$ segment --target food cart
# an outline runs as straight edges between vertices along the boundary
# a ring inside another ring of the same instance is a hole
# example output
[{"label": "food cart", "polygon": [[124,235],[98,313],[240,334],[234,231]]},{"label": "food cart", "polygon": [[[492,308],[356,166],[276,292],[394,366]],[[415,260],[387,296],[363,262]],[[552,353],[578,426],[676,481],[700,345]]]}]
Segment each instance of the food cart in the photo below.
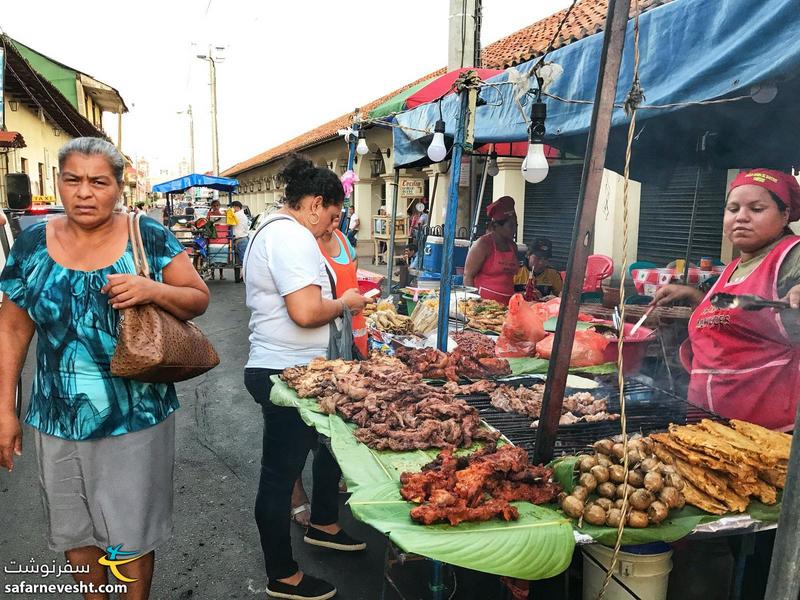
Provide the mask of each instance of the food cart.
[{"label": "food cart", "polygon": [[239,184],[236,179],[197,174],[190,174],[183,177],[162,183],[153,187],[153,192],[166,194],[165,213],[168,217],[167,224],[191,256],[195,267],[202,276],[212,276],[215,269],[234,269],[234,280],[239,280],[241,267],[236,260],[233,243],[232,228],[227,225],[224,217],[203,217],[196,219],[192,216],[175,214],[174,205],[174,197],[182,194],[192,188],[204,188],[228,193],[228,205]]}]

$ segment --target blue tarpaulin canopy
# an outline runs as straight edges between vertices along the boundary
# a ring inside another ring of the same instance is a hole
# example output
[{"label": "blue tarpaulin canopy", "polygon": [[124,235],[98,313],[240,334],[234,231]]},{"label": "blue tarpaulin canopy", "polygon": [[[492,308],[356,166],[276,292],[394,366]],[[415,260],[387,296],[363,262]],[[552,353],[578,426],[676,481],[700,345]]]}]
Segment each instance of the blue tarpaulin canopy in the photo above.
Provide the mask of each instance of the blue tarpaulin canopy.
[{"label": "blue tarpaulin canopy", "polygon": [[156,193],[181,193],[192,187],[203,187],[225,192],[234,192],[239,185],[238,180],[230,178],[212,176],[200,174],[191,174],[153,186],[152,191]]},{"label": "blue tarpaulin canopy", "polygon": [[[697,164],[697,140],[706,130],[715,133],[713,149],[703,159],[720,168],[760,166],[784,169],[800,164],[800,146],[797,142],[800,114],[796,107],[800,89],[800,4],[797,0],[717,0],[676,0],[647,12],[640,16],[640,80],[646,96],[643,106],[682,104],[658,109],[641,108],[637,115],[637,131],[633,148],[632,175],[663,172],[682,164]],[[604,35],[596,34],[549,53],[547,60],[561,66],[564,72],[547,91],[576,104],[547,97],[546,143],[567,152],[582,155],[585,151]],[[508,84],[497,87],[482,87],[481,96],[487,103],[477,108],[475,119],[475,144],[527,140],[527,125],[514,98],[514,87]],[[396,123],[413,129],[393,128],[395,165],[402,166],[423,162],[429,137],[414,128],[432,131],[439,112],[434,102],[395,116]],[[606,167],[619,171],[623,162],[628,118],[619,107],[614,110]],[[629,21],[616,99],[621,105],[631,86],[633,55],[633,21]],[[751,95],[753,86],[767,83],[777,84],[777,97],[764,104],[750,98],[710,105],[685,104]],[[454,132],[459,99],[450,95],[441,102],[448,135]],[[523,111],[529,116],[531,95],[522,98]],[[516,67],[520,72],[529,72],[536,59]],[[489,79],[489,83],[504,83],[509,77],[505,74]]]}]

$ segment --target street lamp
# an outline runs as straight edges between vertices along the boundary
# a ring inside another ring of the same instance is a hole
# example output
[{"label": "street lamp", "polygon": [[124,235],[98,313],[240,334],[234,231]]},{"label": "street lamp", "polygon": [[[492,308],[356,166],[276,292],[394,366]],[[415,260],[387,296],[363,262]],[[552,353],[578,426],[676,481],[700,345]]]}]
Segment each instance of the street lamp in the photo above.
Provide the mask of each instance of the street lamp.
[{"label": "street lamp", "polygon": [[219,157],[218,140],[216,86],[216,61],[220,58],[214,59],[213,50],[220,50],[224,47],[218,46],[214,48],[210,47],[207,54],[198,54],[197,58],[208,61],[209,65],[209,70],[211,101],[212,133],[212,151],[213,173],[215,176],[219,176]]}]

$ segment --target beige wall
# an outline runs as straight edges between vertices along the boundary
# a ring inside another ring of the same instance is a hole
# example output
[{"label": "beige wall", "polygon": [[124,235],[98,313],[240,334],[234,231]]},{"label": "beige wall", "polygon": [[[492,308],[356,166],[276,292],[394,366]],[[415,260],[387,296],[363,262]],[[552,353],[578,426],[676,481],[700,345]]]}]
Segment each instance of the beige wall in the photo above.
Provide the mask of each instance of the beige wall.
[{"label": "beige wall", "polygon": [[[72,138],[59,129],[61,135],[54,134],[54,125],[46,119],[43,123],[37,113],[25,106],[20,102],[16,111],[11,111],[6,102],[5,118],[7,130],[21,132],[27,147],[13,150],[8,153],[9,161],[9,172],[21,172],[21,158],[26,158],[28,163],[27,172],[31,181],[31,189],[34,194],[49,195],[58,194],[54,191],[53,166],[58,170],[58,152],[61,146]],[[38,166],[40,162],[44,165],[44,190],[39,190],[39,175]],[[5,189],[0,197],[0,202],[5,203]],[[5,187],[4,179],[0,177],[0,187]]]},{"label": "beige wall", "polygon": [[622,272],[623,263],[631,264],[636,261],[638,249],[638,238],[641,183],[634,181],[629,181],[627,229],[627,254],[624,250],[626,233],[624,207],[624,178],[615,172],[604,169],[595,221],[593,254],[601,254],[611,257],[614,262],[614,278],[619,278]]}]

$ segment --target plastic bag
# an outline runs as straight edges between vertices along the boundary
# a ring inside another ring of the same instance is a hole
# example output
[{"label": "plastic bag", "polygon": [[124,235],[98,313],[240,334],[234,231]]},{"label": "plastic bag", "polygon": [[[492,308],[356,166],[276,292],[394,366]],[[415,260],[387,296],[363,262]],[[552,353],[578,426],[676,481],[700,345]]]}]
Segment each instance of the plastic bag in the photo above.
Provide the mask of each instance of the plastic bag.
[{"label": "plastic bag", "polygon": [[496,356],[505,358],[534,356],[536,349],[536,344],[546,336],[543,326],[543,321],[534,305],[525,301],[521,294],[514,294],[509,301],[509,309],[499,337],[496,344]]},{"label": "plastic bag", "polygon": [[[551,318],[559,316],[561,297],[556,297],[544,302],[534,302],[534,308],[542,320],[546,321]],[[578,321],[592,321],[594,318],[583,313],[578,313]]]},{"label": "plastic bag", "polygon": [[[609,342],[609,339],[594,331],[588,330],[583,331],[576,331],[570,361],[570,367],[585,367],[603,364],[605,362],[604,355],[605,349]],[[536,351],[539,357],[547,359],[551,359],[554,340],[555,335],[549,335],[539,342],[536,347]]]}]

